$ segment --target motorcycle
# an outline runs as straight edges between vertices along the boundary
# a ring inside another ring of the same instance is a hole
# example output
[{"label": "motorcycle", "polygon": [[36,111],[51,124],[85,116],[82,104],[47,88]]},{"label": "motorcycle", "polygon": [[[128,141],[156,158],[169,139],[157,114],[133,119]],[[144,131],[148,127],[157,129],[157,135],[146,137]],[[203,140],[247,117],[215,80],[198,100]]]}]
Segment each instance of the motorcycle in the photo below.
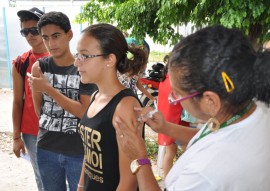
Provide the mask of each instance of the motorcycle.
[{"label": "motorcycle", "polygon": [[[157,97],[158,95],[158,93],[159,83],[163,80],[164,74],[165,65],[161,63],[156,63],[152,65],[151,69],[147,70],[148,74],[140,78],[140,81],[143,86],[147,89],[152,96]],[[145,106],[152,106],[154,102],[144,95],[141,95],[140,100],[144,107]]]}]

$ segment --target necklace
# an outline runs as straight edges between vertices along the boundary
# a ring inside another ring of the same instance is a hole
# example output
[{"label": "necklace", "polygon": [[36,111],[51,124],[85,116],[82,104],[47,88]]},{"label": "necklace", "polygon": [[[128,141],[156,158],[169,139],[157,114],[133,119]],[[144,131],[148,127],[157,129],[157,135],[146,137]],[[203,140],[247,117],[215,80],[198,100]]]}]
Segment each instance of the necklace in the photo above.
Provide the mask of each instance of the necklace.
[{"label": "necklace", "polygon": [[[234,122],[248,112],[253,105],[253,102],[250,102],[244,109],[237,114],[232,117],[223,123],[221,124],[219,129],[221,129],[228,126]],[[203,128],[202,132],[198,138],[194,140],[192,144],[191,145],[191,146],[204,137],[210,134],[211,132],[212,134],[212,131],[208,131],[206,132],[207,128],[208,130],[208,125],[205,125],[204,130]]]}]

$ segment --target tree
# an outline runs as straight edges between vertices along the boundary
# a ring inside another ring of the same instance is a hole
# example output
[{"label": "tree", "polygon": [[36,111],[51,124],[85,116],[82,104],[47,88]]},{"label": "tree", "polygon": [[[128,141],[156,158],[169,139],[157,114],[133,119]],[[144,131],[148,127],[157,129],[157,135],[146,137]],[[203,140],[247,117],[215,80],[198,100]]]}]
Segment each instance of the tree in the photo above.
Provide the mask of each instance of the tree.
[{"label": "tree", "polygon": [[87,21],[90,25],[94,22],[105,22],[114,24],[117,23],[118,28],[124,31],[131,30],[132,36],[138,39],[143,39],[147,33],[156,42],[163,44],[174,44],[183,36],[177,32],[177,26],[185,25],[189,23],[193,24],[194,28],[200,28],[207,25],[220,24],[230,28],[237,28],[247,35],[254,44],[270,39],[270,0],[90,0],[83,8],[82,13],[76,16],[76,21],[81,23]]}]

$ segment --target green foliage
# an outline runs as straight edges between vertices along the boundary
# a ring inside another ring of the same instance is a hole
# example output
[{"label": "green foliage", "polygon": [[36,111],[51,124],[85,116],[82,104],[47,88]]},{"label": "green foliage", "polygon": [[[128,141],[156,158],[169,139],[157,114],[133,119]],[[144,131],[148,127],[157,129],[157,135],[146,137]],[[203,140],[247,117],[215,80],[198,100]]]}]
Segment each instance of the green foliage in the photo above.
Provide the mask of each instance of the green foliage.
[{"label": "green foliage", "polygon": [[123,31],[131,31],[131,35],[141,41],[147,34],[157,43],[174,45],[182,36],[177,30],[177,26],[181,26],[190,22],[193,24],[195,29],[204,26],[216,24],[220,24],[229,27],[237,28],[254,39],[258,39],[262,41],[270,39],[269,31],[270,27],[270,0],[203,0],[199,1],[179,0],[91,0],[83,7],[83,11],[77,16],[76,21],[80,23],[85,22],[91,24],[95,22],[103,22],[115,24]]},{"label": "green foliage", "polygon": [[[158,154],[159,146],[156,140],[151,140],[150,138],[146,137],[145,139],[146,149],[147,147],[147,152],[148,156],[151,160],[156,161],[158,157]],[[176,161],[183,153],[183,150],[179,149],[178,148],[175,158]]]},{"label": "green foliage", "polygon": [[158,145],[156,140],[152,140],[146,137],[145,142],[147,150],[147,155],[148,153],[149,158],[155,159],[158,153]]},{"label": "green foliage", "polygon": [[149,57],[149,62],[163,62],[163,60],[165,56],[166,55],[170,53],[163,52],[151,51]]}]

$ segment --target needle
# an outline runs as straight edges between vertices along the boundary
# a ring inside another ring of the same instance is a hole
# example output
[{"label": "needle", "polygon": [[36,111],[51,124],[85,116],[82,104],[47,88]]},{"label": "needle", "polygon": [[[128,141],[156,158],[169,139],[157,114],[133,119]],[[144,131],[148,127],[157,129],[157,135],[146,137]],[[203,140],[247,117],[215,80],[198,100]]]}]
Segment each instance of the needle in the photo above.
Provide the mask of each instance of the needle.
[{"label": "needle", "polygon": [[[157,106],[157,102],[158,101],[154,100],[154,110],[151,111],[145,115],[144,114],[144,117],[149,118],[151,119],[156,112],[158,112]],[[142,118],[143,116],[140,116],[138,119],[139,122],[142,122]]]}]

